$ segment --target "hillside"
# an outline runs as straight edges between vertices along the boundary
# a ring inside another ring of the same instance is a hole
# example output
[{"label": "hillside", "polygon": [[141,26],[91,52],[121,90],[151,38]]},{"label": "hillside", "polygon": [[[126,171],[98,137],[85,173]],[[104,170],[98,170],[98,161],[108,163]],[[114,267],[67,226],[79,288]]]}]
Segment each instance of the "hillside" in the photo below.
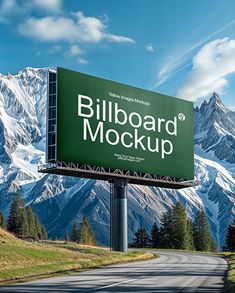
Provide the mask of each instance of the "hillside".
[{"label": "hillside", "polygon": [[[43,176],[37,172],[37,166],[44,163],[46,110],[47,68],[33,68],[27,67],[15,75],[0,75],[0,193],[0,209],[7,216],[11,202],[15,194],[19,189],[26,204],[30,204],[46,227],[51,238],[62,238],[66,229],[70,230],[74,221],[81,222],[84,215],[88,217],[99,243],[109,245],[109,209],[110,205],[109,196],[110,188],[108,182],[68,177],[48,175]],[[193,217],[196,211],[201,208],[205,210],[210,223],[214,238],[221,248],[224,241],[227,226],[235,214],[235,165],[234,161],[235,147],[235,113],[225,108],[218,94],[213,94],[210,100],[195,109],[195,175],[201,184],[197,187],[178,191],[174,190],[133,185],[128,186],[128,207],[129,243],[132,239],[133,233],[140,227],[145,227],[148,231],[155,220],[159,225],[162,214],[178,200],[183,203],[190,217]]]},{"label": "hillside", "polygon": [[9,243],[13,243],[14,241],[19,242],[21,242],[21,240],[17,239],[14,235],[5,230],[0,227],[0,243],[6,244]]},{"label": "hillside", "polygon": [[23,280],[47,276],[59,273],[73,271],[80,271],[84,269],[96,267],[120,262],[124,262],[136,260],[141,260],[151,258],[153,254],[142,252],[137,252],[119,253],[96,247],[92,247],[80,246],[72,243],[56,242],[41,243],[27,242],[16,238],[11,234],[0,228],[0,284],[11,282],[18,280]]}]

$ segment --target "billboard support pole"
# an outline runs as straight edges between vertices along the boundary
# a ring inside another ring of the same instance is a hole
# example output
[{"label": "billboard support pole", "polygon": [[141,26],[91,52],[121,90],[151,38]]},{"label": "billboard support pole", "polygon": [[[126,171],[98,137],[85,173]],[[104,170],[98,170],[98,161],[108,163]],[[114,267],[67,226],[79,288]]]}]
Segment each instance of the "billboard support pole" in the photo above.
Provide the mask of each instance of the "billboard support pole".
[{"label": "billboard support pole", "polygon": [[127,180],[120,178],[114,178],[111,182],[111,187],[110,202],[111,200],[110,209],[110,217],[111,237],[110,242],[111,240],[111,246],[112,250],[126,252],[128,248],[128,232],[127,209]]}]

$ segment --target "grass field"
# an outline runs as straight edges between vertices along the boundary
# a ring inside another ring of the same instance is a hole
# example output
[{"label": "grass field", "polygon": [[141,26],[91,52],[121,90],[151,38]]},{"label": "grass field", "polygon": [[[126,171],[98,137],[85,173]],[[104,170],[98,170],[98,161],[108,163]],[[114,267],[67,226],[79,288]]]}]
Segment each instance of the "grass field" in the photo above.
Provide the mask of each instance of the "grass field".
[{"label": "grass field", "polygon": [[222,255],[228,262],[229,266],[228,273],[225,280],[225,287],[226,293],[235,293],[235,253],[223,253]]},{"label": "grass field", "polygon": [[130,251],[126,253],[113,252],[103,248],[81,246],[71,243],[56,242],[46,243],[27,242],[16,238],[11,234],[0,228],[0,284],[12,283],[17,281],[21,281],[55,275],[56,274],[87,269],[116,263],[148,259],[153,258],[153,254],[141,251]]}]

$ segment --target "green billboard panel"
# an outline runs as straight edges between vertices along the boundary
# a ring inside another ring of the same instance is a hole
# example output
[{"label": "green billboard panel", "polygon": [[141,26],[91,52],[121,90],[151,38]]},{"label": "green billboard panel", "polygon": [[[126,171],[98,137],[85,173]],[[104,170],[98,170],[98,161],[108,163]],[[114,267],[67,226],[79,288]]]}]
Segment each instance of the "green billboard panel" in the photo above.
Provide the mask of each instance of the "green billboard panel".
[{"label": "green billboard panel", "polygon": [[57,68],[57,128],[56,159],[60,161],[75,162],[108,168],[134,171],[186,179],[190,180],[194,179],[193,140],[193,103],[183,100],[118,83],[61,68]]}]

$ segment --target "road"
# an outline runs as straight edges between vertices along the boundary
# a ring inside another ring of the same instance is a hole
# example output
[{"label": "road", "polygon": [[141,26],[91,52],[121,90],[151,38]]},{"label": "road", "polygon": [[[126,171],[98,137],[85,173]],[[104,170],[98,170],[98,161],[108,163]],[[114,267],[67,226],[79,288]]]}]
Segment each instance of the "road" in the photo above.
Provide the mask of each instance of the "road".
[{"label": "road", "polygon": [[99,269],[87,271],[78,274],[56,277],[34,281],[17,285],[5,287],[0,287],[0,293],[9,292],[25,293],[36,292],[114,292],[142,292],[146,293],[155,292],[165,293],[174,292],[189,293],[193,292],[208,293],[216,293],[223,292],[223,278],[227,268],[227,264],[225,260],[216,256],[203,254],[180,252],[155,251],[160,255],[160,258],[139,262],[110,266]]}]

